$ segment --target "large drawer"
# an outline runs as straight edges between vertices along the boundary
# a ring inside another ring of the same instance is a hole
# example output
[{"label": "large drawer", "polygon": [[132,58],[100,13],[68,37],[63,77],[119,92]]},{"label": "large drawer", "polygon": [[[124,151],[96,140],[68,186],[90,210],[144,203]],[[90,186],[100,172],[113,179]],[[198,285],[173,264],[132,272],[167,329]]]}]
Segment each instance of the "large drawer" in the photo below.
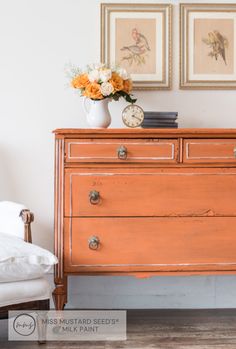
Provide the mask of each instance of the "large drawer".
[{"label": "large drawer", "polygon": [[236,139],[186,139],[184,142],[184,155],[183,159],[185,163],[232,163],[236,165]]},{"label": "large drawer", "polygon": [[[236,270],[236,236],[235,232],[236,218],[228,217],[205,217],[203,218],[69,218],[65,219],[64,252],[65,270],[73,272],[134,271],[206,271]],[[98,249],[94,250],[89,248],[88,240],[93,236],[99,239]]]},{"label": "large drawer", "polygon": [[[200,169],[195,168],[187,169],[149,169],[117,170],[113,169],[88,171],[74,168],[66,170],[65,181],[65,216],[236,216],[236,169],[222,169],[218,168]],[[99,197],[96,201],[91,200],[91,193],[99,193]]]},{"label": "large drawer", "polygon": [[178,140],[160,139],[150,139],[146,140],[140,139],[133,140],[121,139],[116,140],[112,139],[86,140],[71,139],[65,141],[65,158],[66,162],[93,162],[91,163],[112,162],[150,162],[173,163],[177,162],[178,152]]}]

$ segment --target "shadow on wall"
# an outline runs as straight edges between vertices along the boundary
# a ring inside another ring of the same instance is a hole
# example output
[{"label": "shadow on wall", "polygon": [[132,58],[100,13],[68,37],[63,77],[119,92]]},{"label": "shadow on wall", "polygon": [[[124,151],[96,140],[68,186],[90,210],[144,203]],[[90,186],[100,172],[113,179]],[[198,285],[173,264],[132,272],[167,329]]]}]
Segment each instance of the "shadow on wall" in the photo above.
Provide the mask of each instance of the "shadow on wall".
[{"label": "shadow on wall", "polygon": [[14,201],[17,196],[17,185],[15,179],[16,173],[12,172],[12,167],[10,164],[10,162],[8,154],[8,150],[0,143],[0,160],[1,164],[0,175],[0,200],[12,200]]},{"label": "shadow on wall", "polygon": [[41,218],[42,220],[42,215],[39,220],[39,214],[37,214],[32,207],[28,207],[34,214],[35,220],[32,224],[32,242],[35,244],[40,246],[53,252],[54,249],[53,244],[54,240],[53,239],[53,232],[54,234],[53,228],[53,222],[51,222],[52,224],[48,224],[47,222],[43,223],[42,224]]}]

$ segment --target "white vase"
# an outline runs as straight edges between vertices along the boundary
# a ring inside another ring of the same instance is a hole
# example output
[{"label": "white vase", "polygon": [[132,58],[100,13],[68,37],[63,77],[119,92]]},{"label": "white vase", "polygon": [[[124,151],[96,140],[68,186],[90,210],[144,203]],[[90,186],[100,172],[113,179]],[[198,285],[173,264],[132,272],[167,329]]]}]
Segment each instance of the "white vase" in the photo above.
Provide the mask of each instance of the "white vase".
[{"label": "white vase", "polygon": [[83,107],[86,114],[87,120],[87,122],[91,128],[108,128],[111,122],[111,116],[108,108],[108,104],[110,101],[109,97],[101,100],[92,100],[86,97],[85,97],[83,101]]}]

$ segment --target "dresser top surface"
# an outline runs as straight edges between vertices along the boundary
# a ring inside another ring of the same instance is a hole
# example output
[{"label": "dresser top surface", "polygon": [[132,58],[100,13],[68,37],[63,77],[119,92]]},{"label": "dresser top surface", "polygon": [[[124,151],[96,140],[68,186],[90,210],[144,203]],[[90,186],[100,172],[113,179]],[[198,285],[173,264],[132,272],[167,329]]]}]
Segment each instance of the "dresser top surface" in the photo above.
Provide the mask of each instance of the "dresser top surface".
[{"label": "dresser top surface", "polygon": [[148,137],[208,137],[212,138],[217,137],[236,137],[236,128],[183,128],[173,129],[169,128],[161,129],[144,129],[140,128],[134,129],[122,128],[96,129],[74,128],[61,128],[53,131],[57,137],[87,137],[128,137],[132,138],[141,137],[139,138]]}]

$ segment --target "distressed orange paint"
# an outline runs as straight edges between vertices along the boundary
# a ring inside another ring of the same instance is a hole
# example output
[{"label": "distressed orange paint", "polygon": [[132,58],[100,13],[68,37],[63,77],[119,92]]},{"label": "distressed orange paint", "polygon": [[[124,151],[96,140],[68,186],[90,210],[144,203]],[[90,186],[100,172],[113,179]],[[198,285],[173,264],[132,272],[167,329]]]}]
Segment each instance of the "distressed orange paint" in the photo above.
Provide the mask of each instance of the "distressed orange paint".
[{"label": "distressed orange paint", "polygon": [[[62,309],[67,301],[67,275],[131,275],[142,278],[157,275],[201,275],[236,274],[236,236],[235,232],[236,220],[236,129],[139,129],[135,130],[123,129],[95,130],[89,129],[56,129],[55,164],[55,252],[60,260],[55,270],[55,280],[54,301],[57,309]],[[91,200],[91,195],[94,191],[96,200]],[[123,150],[119,158],[119,147]]]}]

